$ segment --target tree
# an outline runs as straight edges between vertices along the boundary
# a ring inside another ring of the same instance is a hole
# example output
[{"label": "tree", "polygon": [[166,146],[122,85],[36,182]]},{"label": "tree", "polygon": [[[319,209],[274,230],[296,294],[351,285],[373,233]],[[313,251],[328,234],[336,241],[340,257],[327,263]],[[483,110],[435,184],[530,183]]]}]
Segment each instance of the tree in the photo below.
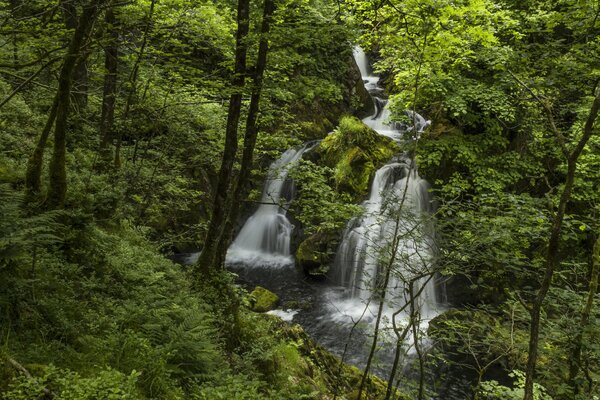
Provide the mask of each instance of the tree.
[{"label": "tree", "polygon": [[[47,199],[47,207],[52,208],[60,207],[64,202],[67,190],[66,171],[66,146],[67,124],[70,111],[70,101],[73,76],[78,61],[82,55],[82,46],[92,27],[99,8],[111,0],[91,1],[84,7],[66,53],[60,73],[59,84],[56,95],[56,119],[54,129],[54,146],[52,158],[49,167],[49,187]],[[52,112],[48,118],[49,122],[53,117]]]},{"label": "tree", "polygon": [[77,26],[71,38],[70,43],[64,58],[59,77],[59,85],[44,128],[32,156],[29,160],[26,177],[26,186],[30,194],[37,195],[40,191],[44,149],[54,124],[54,149],[50,167],[50,183],[47,200],[48,207],[58,207],[63,203],[66,193],[66,168],[65,163],[67,122],[70,111],[70,103],[71,89],[74,71],[81,54],[83,44],[89,34],[98,10],[107,0],[92,1],[84,7]]},{"label": "tree", "polygon": [[100,155],[104,162],[111,158],[108,152],[108,147],[113,138],[113,130],[115,107],[117,92],[118,56],[119,37],[118,22],[116,17],[114,8],[112,7],[106,10],[105,21],[108,42],[105,47],[105,70],[102,106],[100,124]]},{"label": "tree", "polygon": [[526,369],[526,376],[524,400],[533,400],[534,381],[537,358],[541,308],[552,283],[552,278],[560,260],[559,252],[561,233],[567,205],[570,200],[577,169],[577,162],[587,143],[594,133],[596,120],[600,111],[600,90],[598,90],[586,119],[581,136],[575,143],[572,149],[568,148],[564,134],[558,128],[554,120],[554,114],[549,104],[534,93],[515,76],[518,81],[538,100],[544,109],[550,127],[556,139],[567,164],[567,173],[557,210],[552,225],[547,250],[545,270],[543,279],[534,299],[530,312],[531,316],[528,358]]},{"label": "tree", "polygon": [[242,98],[246,74],[247,42],[246,38],[249,31],[249,0],[238,0],[237,19],[238,26],[236,36],[235,65],[232,83],[234,91],[230,96],[224,148],[213,203],[212,212],[208,228],[203,244],[202,252],[196,267],[198,273],[210,271],[217,268],[219,246],[224,227],[227,223],[228,211],[227,206],[231,204],[231,184],[233,177],[233,168],[238,146],[238,126],[241,112]]},{"label": "tree", "polygon": [[218,244],[217,259],[217,265],[221,265],[224,261],[227,249],[231,242],[234,223],[238,220],[240,205],[247,195],[250,178],[253,165],[253,160],[255,147],[259,130],[258,118],[259,114],[259,108],[263,83],[263,78],[266,67],[269,47],[269,33],[275,6],[274,0],[264,0],[264,5],[260,35],[259,47],[256,64],[254,69],[250,103],[246,123],[243,152],[239,174],[232,187],[233,195],[230,196],[225,225]]}]

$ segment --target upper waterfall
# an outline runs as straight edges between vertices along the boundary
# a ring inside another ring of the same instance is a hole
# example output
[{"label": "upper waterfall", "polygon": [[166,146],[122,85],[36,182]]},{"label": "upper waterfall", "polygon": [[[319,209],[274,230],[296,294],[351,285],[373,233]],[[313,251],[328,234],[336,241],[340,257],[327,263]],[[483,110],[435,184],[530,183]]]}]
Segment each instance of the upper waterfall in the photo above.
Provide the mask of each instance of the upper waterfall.
[{"label": "upper waterfall", "polygon": [[[364,315],[365,304],[371,305],[381,293],[383,278],[389,268],[389,280],[386,288],[387,302],[386,309],[391,312],[402,307],[410,300],[408,286],[411,281],[419,294],[417,302],[422,316],[427,319],[435,315],[437,307],[436,290],[431,270],[432,261],[435,250],[429,213],[432,201],[428,182],[421,178],[412,160],[405,156],[399,156],[377,171],[372,181],[368,199],[363,202],[364,214],[349,222],[337,251],[331,275],[334,282],[346,288],[346,301],[334,306],[344,314],[349,314],[355,318]],[[379,78],[372,74],[366,55],[360,48],[356,48],[354,54],[365,84],[376,105],[376,112],[362,121],[379,133],[399,141],[408,131],[421,132],[431,123],[414,111],[405,112],[414,123],[404,130],[390,120],[391,113],[387,106],[387,100],[382,95],[383,89],[378,86]]]}]

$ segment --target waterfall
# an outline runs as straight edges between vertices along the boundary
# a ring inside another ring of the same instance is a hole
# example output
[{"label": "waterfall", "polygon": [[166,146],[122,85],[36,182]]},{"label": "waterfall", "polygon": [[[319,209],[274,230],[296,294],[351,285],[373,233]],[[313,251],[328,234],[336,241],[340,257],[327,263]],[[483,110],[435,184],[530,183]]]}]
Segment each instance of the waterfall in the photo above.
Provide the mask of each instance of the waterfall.
[{"label": "waterfall", "polygon": [[[369,304],[370,315],[374,315],[376,305],[385,274],[387,268],[391,266],[390,278],[386,290],[386,312],[388,316],[408,302],[408,281],[415,280],[414,292],[420,292],[417,303],[423,319],[428,320],[437,314],[436,291],[434,281],[430,276],[432,259],[435,251],[432,228],[430,223],[431,199],[428,182],[420,177],[416,168],[407,156],[400,156],[377,171],[371,185],[368,199],[363,202],[364,214],[348,223],[331,269],[331,277],[336,284],[344,288],[344,300],[334,305],[335,309],[346,316],[351,316],[354,320],[364,314],[365,304]],[[402,127],[389,121],[390,115],[386,100],[382,95],[383,89],[378,86],[379,78],[373,75],[364,52],[357,48],[353,54],[360,69],[365,86],[371,95],[376,106],[375,114],[362,121],[379,133],[400,142],[406,132],[412,131],[419,134],[431,123],[414,111],[406,111],[414,126]]]},{"label": "waterfall", "polygon": [[294,227],[286,217],[291,188],[291,182],[287,179],[290,168],[307,152],[316,146],[318,142],[309,142],[299,149],[289,149],[277,160],[270,166],[258,209],[245,223],[234,241],[228,250],[226,260],[228,264],[241,263],[248,265],[267,265],[280,266],[293,264],[293,258],[290,254],[291,235]]}]

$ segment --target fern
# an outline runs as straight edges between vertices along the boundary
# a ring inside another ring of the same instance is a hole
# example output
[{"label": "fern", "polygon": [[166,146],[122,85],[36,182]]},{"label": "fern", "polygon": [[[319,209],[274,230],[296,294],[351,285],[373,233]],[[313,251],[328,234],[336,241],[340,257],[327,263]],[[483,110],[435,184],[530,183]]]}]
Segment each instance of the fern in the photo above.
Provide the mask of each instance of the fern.
[{"label": "fern", "polygon": [[36,247],[48,246],[62,241],[57,234],[62,225],[58,221],[59,217],[65,213],[61,211],[52,211],[33,216],[26,216],[21,208],[23,195],[14,191],[7,185],[0,185],[0,214],[2,217],[0,220],[0,268],[7,265],[12,261],[16,261],[28,254],[31,254]]}]

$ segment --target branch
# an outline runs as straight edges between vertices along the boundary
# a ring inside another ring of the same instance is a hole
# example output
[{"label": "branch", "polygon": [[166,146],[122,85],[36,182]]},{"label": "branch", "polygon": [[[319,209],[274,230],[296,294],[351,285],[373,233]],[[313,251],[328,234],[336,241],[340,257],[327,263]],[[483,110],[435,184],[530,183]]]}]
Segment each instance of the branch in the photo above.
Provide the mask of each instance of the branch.
[{"label": "branch", "polygon": [[569,158],[569,162],[575,162],[578,158],[593,133],[594,124],[600,110],[600,90],[597,90],[596,94],[583,130],[583,135],[576,146]]},{"label": "branch", "polygon": [[[32,375],[27,369],[18,362],[12,358],[11,357],[7,357],[6,359],[11,366],[20,372],[28,379],[37,382],[37,379],[34,377]],[[47,398],[52,398],[56,395],[51,391],[47,388],[45,387],[42,389]]]},{"label": "branch", "polygon": [[507,70],[510,75],[538,101],[543,108],[546,114],[550,127],[558,142],[564,157],[567,159],[569,159],[571,155],[566,145],[566,140],[563,134],[560,132],[555,123],[551,107],[549,106],[548,102],[541,98],[528,86],[514,74],[511,70]]},{"label": "branch", "polygon": [[21,89],[32,81],[42,72],[51,65],[60,60],[60,59],[56,58],[51,60],[42,66],[34,73],[30,77],[26,79],[13,90],[0,104],[0,109],[13,98]]},{"label": "branch", "polygon": [[51,50],[46,51],[44,54],[37,59],[32,61],[21,64],[7,63],[0,64],[0,68],[22,69],[25,68],[33,66],[41,62],[45,59],[51,54],[58,51],[63,50],[67,47],[66,46],[62,46]]}]

